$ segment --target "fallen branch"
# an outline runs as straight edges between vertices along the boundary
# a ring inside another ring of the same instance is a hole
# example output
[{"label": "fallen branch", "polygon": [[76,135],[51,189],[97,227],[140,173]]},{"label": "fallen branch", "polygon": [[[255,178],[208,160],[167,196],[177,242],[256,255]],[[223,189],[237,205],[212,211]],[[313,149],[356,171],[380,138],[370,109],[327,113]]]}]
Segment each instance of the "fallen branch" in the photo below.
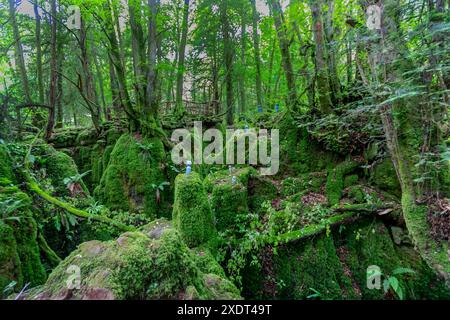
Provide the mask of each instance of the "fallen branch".
[{"label": "fallen branch", "polygon": [[395,210],[397,206],[396,204],[388,203],[383,205],[367,204],[362,204],[346,205],[332,209],[333,212],[345,212],[340,214],[332,216],[324,220],[320,223],[307,226],[299,230],[293,231],[273,237],[267,237],[265,241],[267,243],[288,243],[297,241],[325,232],[329,228],[337,226],[357,219],[362,216],[382,212],[389,209]]}]

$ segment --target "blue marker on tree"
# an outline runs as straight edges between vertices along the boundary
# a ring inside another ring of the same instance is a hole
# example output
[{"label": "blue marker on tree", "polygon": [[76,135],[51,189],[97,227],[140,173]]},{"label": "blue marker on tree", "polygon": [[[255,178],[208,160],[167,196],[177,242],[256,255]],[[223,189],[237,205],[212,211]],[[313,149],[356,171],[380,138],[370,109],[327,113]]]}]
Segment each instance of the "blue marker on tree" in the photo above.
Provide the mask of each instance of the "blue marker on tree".
[{"label": "blue marker on tree", "polygon": [[277,112],[278,114],[279,110],[279,104],[275,104],[275,112]]},{"label": "blue marker on tree", "polygon": [[262,113],[263,111],[262,106],[260,105],[258,105],[258,113]]}]

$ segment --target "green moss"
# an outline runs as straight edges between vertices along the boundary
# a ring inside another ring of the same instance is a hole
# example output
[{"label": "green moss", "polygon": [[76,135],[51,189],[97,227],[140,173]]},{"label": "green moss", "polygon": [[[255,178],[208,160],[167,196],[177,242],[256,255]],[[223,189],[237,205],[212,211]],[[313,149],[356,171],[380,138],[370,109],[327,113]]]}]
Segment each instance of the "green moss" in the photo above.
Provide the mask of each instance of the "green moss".
[{"label": "green moss", "polygon": [[250,211],[255,213],[260,212],[262,204],[266,201],[270,201],[274,200],[277,196],[278,192],[277,188],[271,180],[266,177],[257,176],[253,178],[249,181],[249,185],[248,190],[249,196],[248,203]]},{"label": "green moss", "polygon": [[300,192],[306,191],[307,190],[313,192],[319,192],[322,186],[326,180],[326,174],[321,172],[311,173],[303,174],[299,177],[290,177],[283,180],[281,190],[281,194],[284,196],[290,196]]},{"label": "green moss", "polygon": [[397,196],[401,196],[401,188],[397,178],[397,175],[391,160],[390,158],[384,160],[379,164],[375,166],[371,174],[370,182],[382,190],[390,193]]},{"label": "green moss", "polygon": [[17,250],[17,246],[13,230],[10,226],[6,224],[0,219],[0,298],[2,295],[3,289],[10,283],[13,281],[17,281],[17,287],[21,287],[23,284],[23,280],[21,266]]},{"label": "green moss", "polygon": [[215,230],[213,221],[213,217],[206,192],[203,186],[202,181],[197,173],[192,173],[187,175],[183,174],[178,175],[175,181],[175,197],[173,209],[173,220],[176,227],[180,232],[184,241],[191,247],[195,247],[212,239],[215,234]]},{"label": "green moss", "polygon": [[274,264],[275,280],[277,287],[277,298],[286,299],[305,299],[310,295],[315,293],[311,289],[317,290],[320,294],[320,299],[342,299],[343,297],[354,298],[355,294],[352,288],[350,279],[344,275],[342,267],[337,255],[332,237],[322,236],[313,241],[297,244],[290,244],[279,248],[278,254],[273,257]]},{"label": "green moss", "polygon": [[220,265],[215,259],[211,252],[208,248],[201,247],[192,249],[195,256],[195,262],[200,271],[206,274],[215,274],[225,278],[225,273],[223,269]]},{"label": "green moss", "polygon": [[144,212],[150,217],[156,217],[159,210],[159,206],[157,200],[155,187],[166,180],[163,163],[165,157],[164,152],[164,148],[160,140],[156,139],[143,138],[135,137],[129,134],[124,134],[117,142],[110,156],[108,165],[104,171],[99,185],[94,192],[97,198],[104,204],[114,210],[120,210],[134,212]]},{"label": "green moss", "polygon": [[[221,275],[205,274],[197,267],[195,253],[190,250],[182,240],[180,234],[166,221],[160,220],[142,228],[140,232],[129,232],[122,235],[116,240],[107,242],[93,241],[82,244],[53,271],[45,285],[37,292],[25,298],[56,299],[172,299],[217,299],[225,297],[234,298],[239,298],[239,294],[233,285]],[[78,267],[80,271],[80,289],[67,289],[68,271],[73,266]]]},{"label": "green moss", "polygon": [[348,188],[348,197],[353,200],[354,203],[365,203],[366,201],[366,194],[361,186],[357,185],[352,185],[352,186]]},{"label": "green moss", "polygon": [[250,167],[246,167],[242,168],[235,169],[231,174],[228,169],[219,171],[212,173],[205,177],[204,181],[204,185],[205,189],[208,193],[212,192],[215,185],[227,181],[231,181],[232,176],[236,176],[238,182],[242,183],[244,186],[248,186],[250,179],[258,174],[254,168]]},{"label": "green moss", "polygon": [[247,196],[247,188],[240,183],[232,184],[231,179],[229,181],[217,184],[213,188],[210,202],[211,204],[211,208],[214,215],[217,229],[219,231],[225,230],[234,226],[236,222],[236,216],[248,213]]},{"label": "green moss", "polygon": [[96,132],[95,128],[87,128],[85,129],[84,129],[80,132],[79,133],[76,139],[76,145],[82,146],[95,144],[97,140],[98,136],[97,132]]},{"label": "green moss", "polygon": [[[79,174],[77,166],[72,158],[68,155],[62,152],[56,150],[51,147],[46,147],[45,150],[46,155],[45,156],[46,161],[45,163],[45,167],[57,194],[61,196],[69,196],[70,192],[64,182],[64,179],[75,176]],[[85,192],[89,192],[83,182],[80,182],[81,186]]]},{"label": "green moss", "polygon": [[335,205],[339,204],[340,200],[342,196],[342,192],[344,188],[344,179],[345,175],[351,173],[358,167],[358,163],[354,161],[346,161],[341,163],[329,171],[328,174],[326,186],[326,194],[330,205],[334,206]]},{"label": "green moss", "polygon": [[349,187],[354,185],[358,183],[359,178],[358,175],[354,174],[355,175],[349,175],[344,178],[344,187]]},{"label": "green moss", "polygon": [[21,264],[21,269],[24,281],[25,283],[30,283],[30,287],[37,286],[45,282],[47,276],[40,257],[40,251],[37,239],[37,222],[32,218],[32,214],[26,210],[18,216],[21,222],[10,222],[13,227],[17,245],[17,249]]},{"label": "green moss", "polygon": [[[9,216],[17,218],[5,220],[5,224],[12,228],[14,241],[9,240],[11,247],[5,250],[10,253],[16,251],[19,258],[18,275],[18,279],[23,280],[23,284],[30,283],[31,287],[41,284],[46,280],[46,273],[41,261],[40,250],[37,239],[37,235],[38,229],[37,224],[30,210],[31,200],[26,194],[21,192],[17,187],[0,187],[0,201],[3,202],[7,200],[20,204],[15,211]],[[2,232],[6,232],[5,237],[8,233],[8,228],[4,227]]]},{"label": "green moss", "polygon": [[4,178],[7,179],[12,182],[16,181],[16,179],[13,170],[13,162],[9,154],[8,150],[4,144],[0,143],[0,178]]}]

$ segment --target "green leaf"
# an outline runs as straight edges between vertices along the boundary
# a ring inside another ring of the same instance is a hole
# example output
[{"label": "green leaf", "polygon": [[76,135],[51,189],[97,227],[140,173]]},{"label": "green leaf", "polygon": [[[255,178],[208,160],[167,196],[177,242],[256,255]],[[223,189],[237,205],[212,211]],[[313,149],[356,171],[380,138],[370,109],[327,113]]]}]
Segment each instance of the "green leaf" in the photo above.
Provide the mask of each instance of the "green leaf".
[{"label": "green leaf", "polygon": [[393,276],[392,276],[388,278],[389,283],[392,288],[396,293],[399,287],[399,282],[397,278]]}]

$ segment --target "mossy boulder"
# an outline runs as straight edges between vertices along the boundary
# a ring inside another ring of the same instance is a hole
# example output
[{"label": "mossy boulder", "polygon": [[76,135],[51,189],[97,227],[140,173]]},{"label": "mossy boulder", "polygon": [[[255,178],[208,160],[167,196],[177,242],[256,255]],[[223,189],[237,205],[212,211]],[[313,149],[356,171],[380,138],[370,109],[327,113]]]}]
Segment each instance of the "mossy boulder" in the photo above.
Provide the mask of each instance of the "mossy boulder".
[{"label": "mossy boulder", "polygon": [[[38,243],[38,227],[36,222],[30,209],[31,203],[31,199],[24,193],[14,186],[0,187],[0,201],[5,208],[16,208],[7,216],[3,216],[3,221],[0,230],[2,240],[1,253],[2,258],[0,258],[6,264],[0,263],[0,274],[3,274],[2,284],[9,280],[17,282],[19,286],[26,283],[30,283],[30,287],[42,284],[45,280],[47,276],[40,255],[40,249]],[[12,275],[9,271],[12,263],[16,269]]]},{"label": "mossy boulder", "polygon": [[[157,188],[162,182],[166,181],[164,161],[165,157],[163,144],[160,140],[153,138],[147,138],[135,135],[127,134],[123,134],[119,139],[110,154],[108,164],[104,170],[99,184],[94,192],[95,196],[105,205],[114,210],[119,210],[133,212],[143,212],[150,217],[156,217],[159,210],[159,204],[164,200],[157,197]],[[98,164],[100,167],[100,160]]]},{"label": "mossy boulder", "polygon": [[[239,293],[233,284],[221,275],[203,273],[197,265],[195,254],[186,246],[177,230],[173,229],[167,221],[161,220],[144,227],[139,232],[129,232],[122,235],[116,240],[107,242],[93,241],[82,244],[52,272],[46,284],[40,289],[24,295],[24,299],[70,299],[74,300],[91,299],[221,299],[240,299]],[[75,277],[69,277],[72,271]]]},{"label": "mossy boulder", "polygon": [[172,215],[175,226],[179,231],[183,239],[189,247],[195,247],[212,240],[216,233],[213,217],[207,194],[203,185],[203,182],[197,173],[191,173],[189,174],[179,174],[175,180],[175,196]]},{"label": "mossy boulder", "polygon": [[355,171],[359,166],[359,162],[351,160],[347,160],[339,164],[333,168],[329,170],[325,189],[329,204],[332,206],[339,204],[343,194],[343,190],[345,185],[344,180],[345,176]]},{"label": "mossy boulder", "polygon": [[215,220],[216,227],[218,231],[223,231],[236,225],[236,216],[248,213],[247,196],[248,198],[247,189],[242,183],[238,182],[233,183],[230,177],[229,181],[226,181],[216,184],[213,188],[210,201]]},{"label": "mossy boulder", "polygon": [[12,228],[7,224],[0,220],[0,298],[2,295],[3,289],[14,280],[21,287],[23,283],[23,278],[22,274],[20,261],[19,256],[17,250],[17,244],[14,236],[14,232]]},{"label": "mossy boulder", "polygon": [[314,172],[312,173],[303,174],[298,177],[291,177],[287,178],[282,181],[281,192],[282,196],[290,196],[300,192],[306,191],[307,190],[311,192],[320,192],[321,187],[326,181],[326,172]]},{"label": "mossy boulder", "polygon": [[256,213],[260,212],[263,203],[267,201],[271,201],[275,199],[278,194],[278,190],[274,182],[267,177],[261,176],[255,176],[250,179],[248,186],[248,192],[249,196],[248,203],[250,211]]},{"label": "mossy boulder", "polygon": [[[260,266],[247,266],[244,274],[243,285],[243,293],[246,298],[304,299],[308,298],[321,299],[398,299],[399,297],[391,290],[385,293],[382,282],[401,268],[414,270],[413,274],[400,274],[396,275],[403,293],[403,297],[407,299],[449,299],[450,292],[420,257],[413,247],[406,245],[396,245],[392,239],[388,229],[382,222],[375,218],[361,220],[328,231],[314,238],[307,238],[278,246],[275,251],[269,246],[264,249],[266,253]],[[382,272],[380,289],[369,289],[367,285],[367,270],[369,266],[378,266]]]},{"label": "mossy boulder", "polygon": [[17,179],[16,178],[13,171],[13,162],[10,156],[7,148],[5,144],[0,143],[0,178],[9,180],[9,181],[13,182]]},{"label": "mossy boulder", "polygon": [[[78,168],[71,156],[63,152],[55,150],[52,146],[46,146],[44,152],[43,156],[45,160],[44,166],[54,188],[56,193],[60,196],[71,196],[70,192],[67,186],[64,182],[65,179],[77,176],[79,173]],[[88,190],[86,186],[82,180],[78,181],[84,193],[89,194]]]},{"label": "mossy boulder", "polygon": [[387,158],[373,168],[370,179],[371,183],[380,189],[387,192],[397,196],[401,196],[401,188],[397,176],[395,169],[390,158]]}]

